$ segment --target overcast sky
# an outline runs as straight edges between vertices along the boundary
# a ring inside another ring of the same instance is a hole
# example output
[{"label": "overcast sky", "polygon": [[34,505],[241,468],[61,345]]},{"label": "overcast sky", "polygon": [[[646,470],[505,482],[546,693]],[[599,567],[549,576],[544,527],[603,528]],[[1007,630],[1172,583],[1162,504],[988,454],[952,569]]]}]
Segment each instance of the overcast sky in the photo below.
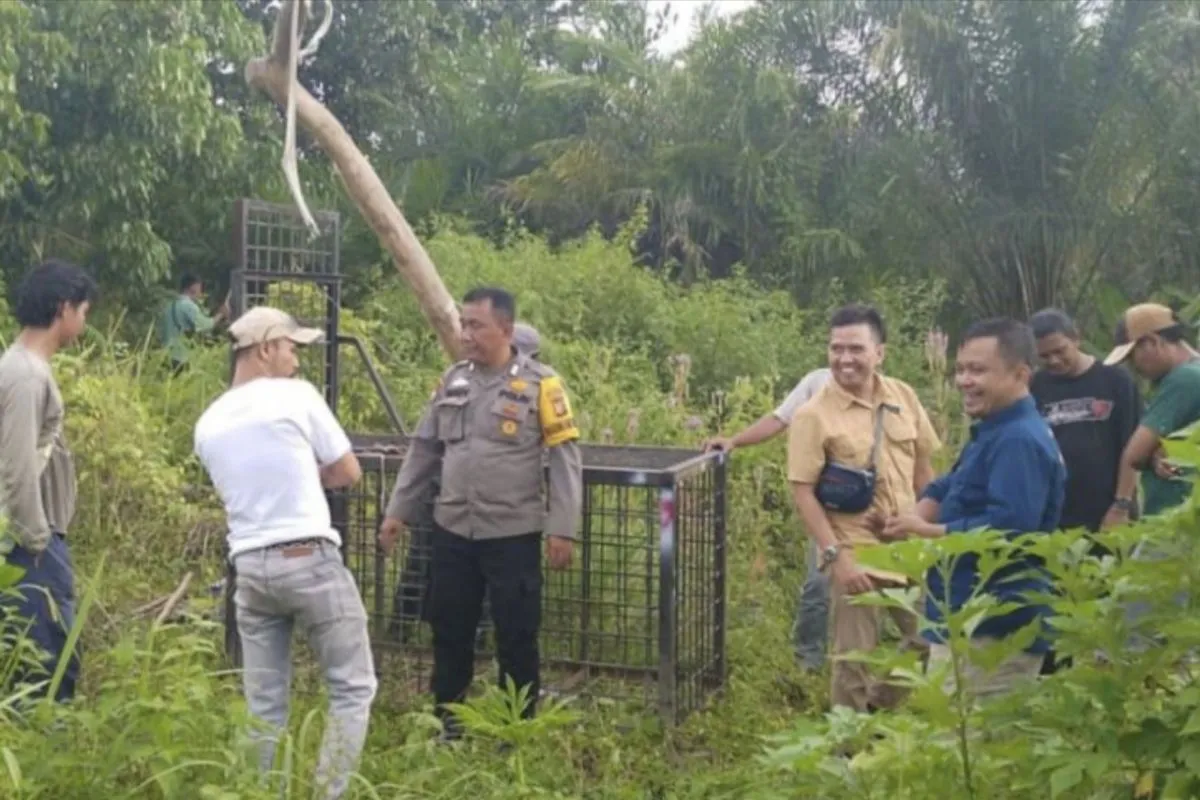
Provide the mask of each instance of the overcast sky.
[{"label": "overcast sky", "polygon": [[[710,2],[716,6],[716,13],[720,16],[730,16],[754,4],[752,0],[670,0],[671,11],[679,18],[676,23],[657,44],[657,49],[664,55],[674,53],[689,42],[695,32],[695,19],[699,11]],[[668,4],[668,0],[649,0],[648,4],[651,14],[657,13],[662,7]]]}]

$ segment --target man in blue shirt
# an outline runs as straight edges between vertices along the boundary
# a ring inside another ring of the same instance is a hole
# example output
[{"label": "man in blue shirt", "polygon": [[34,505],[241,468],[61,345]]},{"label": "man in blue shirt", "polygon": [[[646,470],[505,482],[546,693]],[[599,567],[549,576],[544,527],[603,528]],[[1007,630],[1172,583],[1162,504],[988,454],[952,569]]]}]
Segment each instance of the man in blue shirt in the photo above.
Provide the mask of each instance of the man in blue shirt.
[{"label": "man in blue shirt", "polygon": [[[1066,468],[1052,432],[1028,392],[1036,356],[1036,344],[1030,327],[1008,318],[979,322],[968,330],[957,354],[956,379],[966,413],[975,420],[968,442],[951,472],[928,484],[914,511],[888,519],[884,531],[885,538],[898,539],[913,535],[928,538],[965,534],[984,528],[1016,534],[1053,531],[1058,527],[1064,500]],[[980,590],[1000,601],[1019,604],[1012,612],[985,620],[973,632],[973,644],[979,646],[1005,638],[1049,615],[1049,607],[1032,604],[1028,596],[1049,590],[1047,577],[1032,557],[1017,560],[995,573]],[[948,581],[936,567],[927,574],[926,616],[933,626],[924,635],[931,643],[929,668],[950,660],[941,608],[947,601],[951,609],[959,610],[978,589],[977,555],[960,557]],[[1004,661],[990,673],[971,663],[964,673],[968,691],[979,698],[1008,692],[1018,681],[1037,677],[1049,642],[1040,635],[1030,647]]]}]

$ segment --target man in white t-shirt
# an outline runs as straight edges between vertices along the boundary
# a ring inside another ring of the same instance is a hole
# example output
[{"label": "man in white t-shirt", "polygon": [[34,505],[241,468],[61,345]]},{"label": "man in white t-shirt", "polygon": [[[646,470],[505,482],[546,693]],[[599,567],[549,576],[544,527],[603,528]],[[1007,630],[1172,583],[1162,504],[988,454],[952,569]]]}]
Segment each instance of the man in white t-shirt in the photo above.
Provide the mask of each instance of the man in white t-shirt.
[{"label": "man in white t-shirt", "polygon": [[[825,662],[828,635],[829,577],[819,570],[819,556],[810,538],[807,545],[807,576],[800,597],[796,620],[793,629],[793,640],[796,656],[804,667],[813,671],[819,670]],[[705,450],[722,449],[729,453],[738,447],[752,446],[768,441],[787,429],[797,410],[811,399],[831,378],[830,368],[820,368],[806,374],[776,409],[732,437],[717,437],[706,443]]]},{"label": "man in white t-shirt", "polygon": [[270,307],[256,307],[229,326],[237,360],[232,385],[201,415],[194,432],[195,449],[224,504],[228,520],[228,551],[236,573],[236,620],[243,653],[243,688],[250,712],[269,729],[259,736],[262,769],[272,768],[278,736],[286,728],[290,693],[292,633],[297,625],[305,632],[322,668],[330,696],[329,722],[321,747],[317,777],[327,799],[341,797],[359,760],[377,687],[364,606],[352,577],[341,558],[339,534],[333,529],[324,490],[351,486],[362,474],[346,435],[316,387],[298,377],[296,347],[321,341],[322,331],[301,327],[291,316]]}]

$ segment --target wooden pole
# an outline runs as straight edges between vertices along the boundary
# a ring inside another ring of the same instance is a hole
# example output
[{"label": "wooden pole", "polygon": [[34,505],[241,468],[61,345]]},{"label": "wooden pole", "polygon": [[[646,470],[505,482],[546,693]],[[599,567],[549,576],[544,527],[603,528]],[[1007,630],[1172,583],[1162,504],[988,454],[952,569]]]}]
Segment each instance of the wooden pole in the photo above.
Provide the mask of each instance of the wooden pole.
[{"label": "wooden pole", "polygon": [[[443,348],[453,361],[460,358],[460,325],[457,307],[430,258],[369,162],[334,115],[297,82],[292,88],[297,120],[318,142],[334,163],[351,198],[393,258],[399,272],[413,291],[423,314],[434,329]],[[303,32],[304,10],[297,0],[284,0],[275,24],[272,53],[268,56],[251,60],[245,67],[245,79],[250,86],[265,92],[279,105],[286,107],[290,77],[287,70],[289,49],[292,45],[290,33],[291,14],[301,12],[298,29]]]}]

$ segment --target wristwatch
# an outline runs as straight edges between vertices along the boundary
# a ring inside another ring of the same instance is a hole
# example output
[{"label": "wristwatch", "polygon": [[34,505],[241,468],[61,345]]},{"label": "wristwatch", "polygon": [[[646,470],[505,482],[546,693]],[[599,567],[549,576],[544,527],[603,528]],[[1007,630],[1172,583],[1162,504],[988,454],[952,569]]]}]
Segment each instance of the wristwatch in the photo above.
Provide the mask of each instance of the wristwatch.
[{"label": "wristwatch", "polygon": [[1136,510],[1136,504],[1132,499],[1119,497],[1114,499],[1112,506],[1113,507],[1122,511],[1127,514],[1133,514]]},{"label": "wristwatch", "polygon": [[837,558],[842,548],[838,545],[832,545],[821,550],[821,555],[819,567],[819,571],[823,572],[828,569]]}]

